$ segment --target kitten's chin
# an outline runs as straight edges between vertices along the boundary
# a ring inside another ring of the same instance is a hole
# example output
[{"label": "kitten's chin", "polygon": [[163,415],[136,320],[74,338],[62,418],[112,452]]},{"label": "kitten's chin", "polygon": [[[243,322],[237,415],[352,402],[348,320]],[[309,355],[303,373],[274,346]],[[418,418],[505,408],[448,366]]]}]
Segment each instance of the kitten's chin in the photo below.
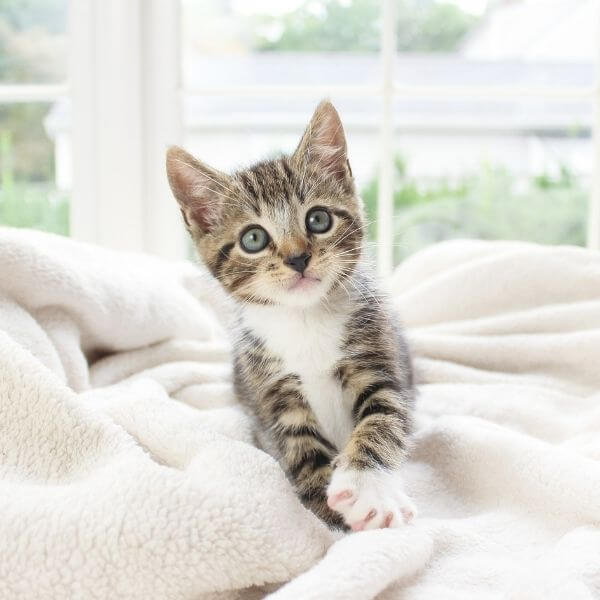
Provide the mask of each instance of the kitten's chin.
[{"label": "kitten's chin", "polygon": [[292,282],[287,291],[292,291],[296,290],[303,291],[308,291],[313,289],[321,283],[321,280],[315,277],[308,276],[304,276],[298,278]]},{"label": "kitten's chin", "polygon": [[290,281],[286,288],[279,294],[279,300],[281,304],[292,307],[309,307],[319,302],[325,294],[327,289],[326,283],[322,280],[313,276],[300,276]]}]

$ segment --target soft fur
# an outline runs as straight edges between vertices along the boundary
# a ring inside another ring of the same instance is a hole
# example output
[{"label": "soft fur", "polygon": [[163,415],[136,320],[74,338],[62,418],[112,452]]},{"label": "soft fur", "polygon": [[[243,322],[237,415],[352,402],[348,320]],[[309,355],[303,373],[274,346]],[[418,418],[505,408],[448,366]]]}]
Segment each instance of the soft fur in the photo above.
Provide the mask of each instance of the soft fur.
[{"label": "soft fur", "polygon": [[[415,511],[409,499],[403,493],[398,471],[406,455],[414,394],[408,350],[383,297],[377,291],[363,258],[364,217],[348,161],[344,132],[338,114],[329,102],[320,103],[294,154],[259,163],[229,176],[212,169],[177,147],[169,150],[167,161],[168,178],[201,258],[236,303],[238,318],[234,333],[236,390],[240,400],[256,417],[265,447],[280,460],[304,503],[331,525],[358,529],[398,526],[411,519]],[[240,242],[245,232],[259,226],[269,235],[265,248],[250,254]],[[311,210],[324,209],[332,222],[328,231],[312,233],[307,222]],[[304,267],[291,266],[300,259]]]}]

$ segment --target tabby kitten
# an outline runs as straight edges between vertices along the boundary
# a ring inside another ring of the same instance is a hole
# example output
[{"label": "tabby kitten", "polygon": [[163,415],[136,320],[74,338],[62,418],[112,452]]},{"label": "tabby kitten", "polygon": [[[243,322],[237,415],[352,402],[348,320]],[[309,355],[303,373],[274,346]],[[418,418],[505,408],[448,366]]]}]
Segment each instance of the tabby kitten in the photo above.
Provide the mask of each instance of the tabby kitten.
[{"label": "tabby kitten", "polygon": [[357,530],[400,526],[414,517],[415,509],[403,490],[398,470],[406,456],[414,394],[409,351],[384,301],[375,288],[362,259],[365,230],[361,200],[357,196],[348,160],[343,126],[333,105],[325,100],[317,108],[295,152],[228,175],[211,168],[175,146],[167,154],[167,175],[188,229],[205,264],[235,302],[238,322],[234,332],[234,366],[236,394],[257,419],[265,448],[277,457],[304,503],[331,526]]}]

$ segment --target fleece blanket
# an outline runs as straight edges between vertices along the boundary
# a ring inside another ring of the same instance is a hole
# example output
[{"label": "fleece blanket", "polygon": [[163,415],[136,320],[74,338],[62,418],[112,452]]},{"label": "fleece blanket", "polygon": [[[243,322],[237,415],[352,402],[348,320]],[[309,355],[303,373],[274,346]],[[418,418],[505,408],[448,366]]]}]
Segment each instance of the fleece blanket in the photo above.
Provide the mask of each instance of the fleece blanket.
[{"label": "fleece blanket", "polygon": [[254,446],[254,432],[233,398],[226,329],[228,304],[204,273],[190,264],[162,261],[148,256],[116,253],[43,233],[0,229],[0,599],[126,598],[210,599],[478,599],[592,599],[600,596],[600,255],[585,250],[503,242],[454,241],[435,246],[407,260],[386,284],[407,327],[420,388],[413,452],[404,472],[408,490],[421,512],[412,524],[400,529],[334,535],[300,504],[276,462]]}]

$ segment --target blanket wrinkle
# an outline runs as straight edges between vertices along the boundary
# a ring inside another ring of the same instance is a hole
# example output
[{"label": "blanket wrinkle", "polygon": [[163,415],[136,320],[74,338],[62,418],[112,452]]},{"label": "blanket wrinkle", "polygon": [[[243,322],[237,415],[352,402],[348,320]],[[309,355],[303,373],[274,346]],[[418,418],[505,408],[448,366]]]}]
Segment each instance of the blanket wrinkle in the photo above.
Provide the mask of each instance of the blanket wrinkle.
[{"label": "blanket wrinkle", "polygon": [[230,347],[226,332],[231,306],[206,272],[187,263],[113,251],[38,232],[0,227],[0,599],[164,598],[169,600],[340,599],[418,600],[435,598],[491,600],[584,599],[600,598],[600,255],[586,250],[511,242],[452,241],[433,246],[408,259],[386,283],[408,331],[420,390],[415,419],[414,450],[404,470],[407,491],[419,506],[420,518],[405,528],[344,535],[330,531],[300,504],[277,462],[257,447],[253,420],[236,404],[231,383]]}]

